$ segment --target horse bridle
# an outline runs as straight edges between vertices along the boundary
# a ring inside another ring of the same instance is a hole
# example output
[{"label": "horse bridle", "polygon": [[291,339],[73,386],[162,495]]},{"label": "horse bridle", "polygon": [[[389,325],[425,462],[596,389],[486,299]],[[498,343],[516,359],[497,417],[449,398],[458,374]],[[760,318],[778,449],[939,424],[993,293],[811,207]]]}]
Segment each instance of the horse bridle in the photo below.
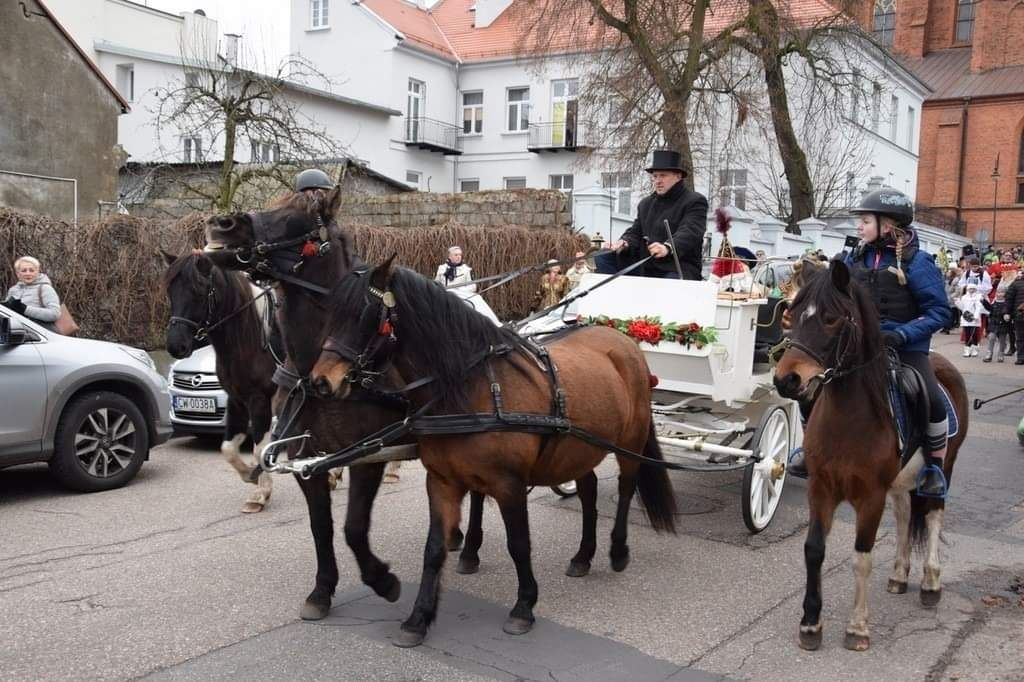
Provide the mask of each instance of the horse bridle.
[{"label": "horse bridle", "polygon": [[[376,331],[367,341],[362,350],[357,350],[343,343],[334,337],[328,337],[322,347],[322,351],[331,353],[350,363],[350,367],[343,380],[347,383],[357,384],[368,390],[385,372],[387,368],[375,367],[383,349],[393,347],[398,341],[395,331],[395,325],[398,319],[395,295],[389,290],[381,290],[369,284],[363,310],[358,319],[363,320],[367,315],[371,306],[378,305],[379,309]],[[353,271],[354,276],[362,276],[366,274],[365,270]]]},{"label": "horse bridle", "polygon": [[[296,276],[309,257],[322,257],[331,251],[330,237],[327,226],[319,214],[315,216],[317,228],[296,237],[271,242],[259,240],[260,232],[266,233],[265,221],[261,213],[247,213],[253,227],[254,242],[251,247],[236,249],[234,253],[236,260],[245,267],[254,277],[271,279],[291,283],[318,294],[328,294],[330,290]],[[297,250],[292,247],[299,246],[303,247]]]},{"label": "horse bridle", "polygon": [[238,308],[216,322],[212,322],[216,304],[216,296],[215,287],[211,278],[206,298],[207,302],[206,318],[202,324],[188,318],[180,316],[170,316],[168,327],[178,324],[182,324],[193,330],[193,340],[200,343],[204,342],[210,333],[243,312],[261,298],[270,294],[270,288],[264,288],[262,292]]},{"label": "horse bridle", "polygon": [[848,366],[847,359],[851,354],[853,342],[859,326],[852,316],[848,315],[843,318],[843,326],[835,345],[835,362],[830,366],[822,355],[802,342],[790,336],[774,347],[770,351],[772,358],[778,357],[789,348],[795,348],[808,356],[824,369],[808,381],[808,388],[813,383],[823,386],[856,372],[876,362],[885,352],[884,346],[880,351],[866,361],[852,366]]}]

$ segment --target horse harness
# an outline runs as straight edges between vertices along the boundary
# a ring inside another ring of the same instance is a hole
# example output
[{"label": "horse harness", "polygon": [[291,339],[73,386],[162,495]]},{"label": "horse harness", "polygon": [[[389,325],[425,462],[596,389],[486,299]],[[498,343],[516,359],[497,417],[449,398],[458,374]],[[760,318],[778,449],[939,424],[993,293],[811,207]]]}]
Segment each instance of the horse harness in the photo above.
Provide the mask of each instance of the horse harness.
[{"label": "horse harness", "polygon": [[[286,442],[312,439],[312,433],[290,435],[312,388],[310,380],[282,367],[274,374],[274,382],[290,390],[270,443],[265,450],[253,475],[263,469],[273,471],[290,471],[306,479],[334,468],[355,464],[408,436],[440,436],[498,432],[532,433],[548,437],[571,436],[607,451],[649,464],[675,470],[687,470],[687,465],[656,459],[634,452],[572,424],[567,415],[567,398],[559,381],[557,368],[545,347],[527,337],[516,347],[506,344],[493,346],[469,359],[467,370],[482,364],[489,380],[493,408],[491,412],[434,415],[426,414],[438,404],[434,397],[414,409],[410,397],[411,393],[434,382],[434,376],[423,377],[396,389],[381,388],[376,384],[388,368],[375,365],[378,352],[388,344],[396,343],[393,322],[397,317],[393,292],[370,287],[363,316],[376,298],[380,307],[378,332],[360,352],[330,338],[323,348],[353,364],[344,379],[365,393],[361,398],[384,404],[403,406],[406,411],[405,417],[386,426],[356,443],[332,453],[318,451],[316,456],[277,463],[277,448]],[[505,412],[502,388],[496,377],[492,360],[506,357],[517,350],[534,361],[546,376],[551,392],[552,411],[548,414]]]},{"label": "horse harness", "polygon": [[[181,324],[193,330],[193,337],[194,341],[201,343],[207,339],[208,334],[240,314],[256,303],[262,297],[267,296],[273,308],[274,299],[269,288],[263,286],[261,293],[216,322],[212,321],[216,306],[216,293],[212,279],[206,297],[206,316],[204,322],[198,323],[188,318],[180,316],[170,316],[168,325]],[[269,339],[265,342],[269,345]]]}]

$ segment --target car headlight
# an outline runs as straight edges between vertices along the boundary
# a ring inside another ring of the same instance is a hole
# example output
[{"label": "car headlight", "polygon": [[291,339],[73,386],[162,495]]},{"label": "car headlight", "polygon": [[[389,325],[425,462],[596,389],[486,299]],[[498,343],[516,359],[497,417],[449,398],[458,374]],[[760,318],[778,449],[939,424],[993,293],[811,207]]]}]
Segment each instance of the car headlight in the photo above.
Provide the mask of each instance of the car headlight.
[{"label": "car headlight", "polygon": [[153,360],[145,350],[126,346],[119,346],[121,350],[151,370],[156,371],[156,366]]}]

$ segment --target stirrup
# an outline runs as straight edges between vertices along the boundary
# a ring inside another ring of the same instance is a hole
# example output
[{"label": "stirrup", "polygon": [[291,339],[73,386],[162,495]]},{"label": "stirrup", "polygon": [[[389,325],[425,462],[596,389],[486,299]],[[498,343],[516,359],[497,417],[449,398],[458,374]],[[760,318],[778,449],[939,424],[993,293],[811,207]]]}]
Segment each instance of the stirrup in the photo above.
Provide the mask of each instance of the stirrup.
[{"label": "stirrup", "polygon": [[798,446],[798,447],[793,448],[787,458],[786,473],[793,476],[804,479],[808,479],[808,473],[806,467],[806,460],[804,457],[804,464],[802,469],[794,468],[793,461],[797,456],[799,454],[803,455],[803,448]]},{"label": "stirrup", "polygon": [[[945,499],[948,491],[947,482],[942,468],[938,465],[933,463],[929,463],[924,465],[918,473],[915,483],[915,494],[921,497],[925,497],[937,499]],[[926,477],[933,472],[938,476],[941,483],[940,492],[926,492],[921,487],[924,482]]]}]

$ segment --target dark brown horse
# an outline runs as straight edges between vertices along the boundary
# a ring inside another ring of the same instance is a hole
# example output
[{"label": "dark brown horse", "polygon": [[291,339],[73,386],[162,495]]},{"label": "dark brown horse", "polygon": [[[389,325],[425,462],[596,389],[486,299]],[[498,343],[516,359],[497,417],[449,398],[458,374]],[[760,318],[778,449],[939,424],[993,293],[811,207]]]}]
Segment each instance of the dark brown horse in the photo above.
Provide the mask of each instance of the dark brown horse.
[{"label": "dark brown horse", "polygon": [[[782,395],[813,405],[805,431],[804,446],[809,474],[808,493],[810,523],[805,548],[807,582],[799,635],[800,647],[818,649],[822,639],[821,606],[821,571],[827,538],[838,503],[848,501],[856,511],[856,530],[854,572],[856,584],[853,610],[846,630],[845,647],[864,651],[869,645],[867,589],[872,566],[872,553],[887,493],[895,511],[898,545],[887,591],[902,595],[907,589],[912,541],[927,544],[920,598],[924,606],[935,606],[941,595],[938,548],[945,504],[944,500],[920,497],[913,493],[924,459],[918,450],[901,469],[897,436],[886,399],[886,366],[878,316],[868,295],[851,279],[847,266],[833,260],[828,270],[809,274],[790,311],[791,343],[776,367],[775,383]],[[938,380],[951,397],[959,422],[958,434],[950,440],[944,462],[945,477],[950,481],[958,449],[966,436],[968,403],[965,382],[954,367],[942,355],[929,356]]]},{"label": "dark brown horse", "polygon": [[[311,375],[320,393],[346,398],[352,389],[350,370],[366,373],[392,366],[407,384],[429,376],[434,380],[410,394],[414,408],[431,402],[431,413],[494,413],[496,384],[507,413],[551,414],[553,394],[548,375],[535,361],[519,336],[496,325],[412,270],[393,269],[390,261],[370,271],[352,272],[337,285],[328,341]],[[533,625],[537,590],[530,559],[527,487],[576,480],[589,487],[593,470],[606,457],[606,449],[563,434],[489,432],[418,437],[419,453],[427,472],[430,524],[420,590],[412,613],[402,626],[398,646],[414,646],[422,642],[435,617],[446,542],[458,530],[462,500],[469,490],[495,498],[505,523],[508,549],[515,563],[519,584],[517,600],[503,629],[510,634],[525,634]],[[585,328],[550,342],[548,347],[566,397],[566,413],[572,424],[631,451],[662,460],[652,422],[650,376],[644,356],[632,340],[612,329]],[[665,469],[619,456],[619,498],[610,554],[614,570],[623,570],[628,563],[627,520],[630,502],[637,489],[654,529],[674,531],[675,498]],[[584,533],[578,557],[589,563],[596,531],[596,514],[587,514],[584,500]],[[513,350],[494,356],[493,349],[504,346]],[[596,490],[581,490],[582,497],[596,495]]]},{"label": "dark brown horse", "polygon": [[[208,338],[216,353],[216,372],[220,383],[227,395],[224,438],[221,447],[222,455],[247,484],[252,467],[243,460],[240,449],[248,434],[257,453],[268,439],[272,417],[272,400],[277,388],[271,380],[276,364],[271,345],[275,342],[269,295],[258,291],[242,273],[220,270],[206,257],[195,253],[180,257],[161,252],[169,268],[164,276],[164,286],[170,301],[171,316],[166,335],[166,348],[171,356],[180,359],[192,353],[198,337]],[[272,493],[271,475],[262,473],[257,482],[257,489],[246,498],[241,511],[247,513],[258,512],[264,509]]]},{"label": "dark brown horse", "polygon": [[[280,323],[289,369],[300,377],[308,375],[319,354],[327,309],[321,297],[356,264],[348,240],[333,221],[342,195],[338,189],[312,198],[303,194],[288,195],[265,212],[219,216],[208,221],[206,255],[221,267],[248,271],[278,282]],[[384,473],[385,463],[350,466],[350,484],[344,530],[346,541],[357,560],[362,581],[391,602],[400,596],[400,581],[372,551],[369,542],[370,513]],[[300,412],[293,433],[314,429],[318,447],[340,449],[373,432],[402,415],[393,408],[366,402],[323,400],[311,395]],[[307,503],[317,559],[315,585],[302,606],[300,617],[312,620],[326,617],[339,577],[333,542],[334,530],[328,474],[319,474],[307,480],[296,477]],[[280,408],[288,391],[281,389],[276,402]],[[292,447],[288,456],[296,456],[297,447]],[[256,244],[262,244],[266,250],[257,252]]]}]

